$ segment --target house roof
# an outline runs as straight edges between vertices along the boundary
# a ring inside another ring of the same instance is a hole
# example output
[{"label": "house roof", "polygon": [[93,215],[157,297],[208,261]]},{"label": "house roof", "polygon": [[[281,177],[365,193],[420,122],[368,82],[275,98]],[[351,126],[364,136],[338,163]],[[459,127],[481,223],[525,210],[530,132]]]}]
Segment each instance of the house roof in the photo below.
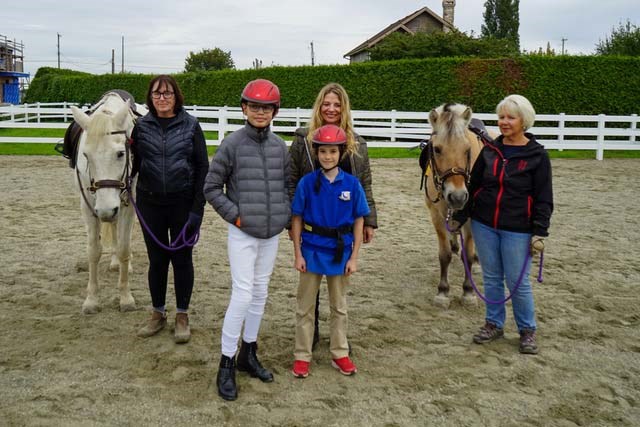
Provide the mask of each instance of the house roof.
[{"label": "house roof", "polygon": [[374,46],[387,36],[399,30],[410,33],[414,33],[405,25],[420,15],[426,13],[439,22],[445,27],[454,28],[454,27],[426,6],[391,24],[347,53],[343,55],[345,59],[362,51],[367,50]]}]

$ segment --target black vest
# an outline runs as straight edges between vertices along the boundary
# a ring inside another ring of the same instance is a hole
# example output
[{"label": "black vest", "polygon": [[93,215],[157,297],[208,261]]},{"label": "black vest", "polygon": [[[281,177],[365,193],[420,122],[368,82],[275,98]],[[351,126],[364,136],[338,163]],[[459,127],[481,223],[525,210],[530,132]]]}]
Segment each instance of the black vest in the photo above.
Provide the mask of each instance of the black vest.
[{"label": "black vest", "polygon": [[194,186],[193,149],[194,136],[197,129],[198,123],[196,118],[181,110],[164,130],[154,116],[150,113],[138,120],[137,125],[136,146],[136,152],[140,157],[140,167],[138,175],[137,190],[148,195],[174,196],[179,194],[184,197],[191,198]]}]

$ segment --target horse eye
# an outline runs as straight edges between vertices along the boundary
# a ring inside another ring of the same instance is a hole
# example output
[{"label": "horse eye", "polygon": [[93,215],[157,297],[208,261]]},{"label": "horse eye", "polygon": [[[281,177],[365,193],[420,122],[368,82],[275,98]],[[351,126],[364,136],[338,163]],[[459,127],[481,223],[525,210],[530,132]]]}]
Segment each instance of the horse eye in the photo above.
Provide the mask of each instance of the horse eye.
[{"label": "horse eye", "polygon": [[122,158],[125,154],[125,152],[123,151],[118,151],[117,156],[118,158]]},{"label": "horse eye", "polygon": [[442,150],[441,149],[440,147],[434,147],[434,150],[435,154],[440,155]]}]

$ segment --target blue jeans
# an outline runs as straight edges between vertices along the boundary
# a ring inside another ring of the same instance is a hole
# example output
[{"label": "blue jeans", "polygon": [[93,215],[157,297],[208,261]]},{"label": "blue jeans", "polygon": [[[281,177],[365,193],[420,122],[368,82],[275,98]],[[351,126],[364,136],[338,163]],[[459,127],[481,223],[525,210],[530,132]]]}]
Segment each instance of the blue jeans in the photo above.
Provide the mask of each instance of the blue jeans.
[{"label": "blue jeans", "polygon": [[[478,257],[482,268],[484,288],[486,298],[491,301],[500,301],[505,298],[504,279],[511,293],[517,283],[525,261],[526,265],[521,284],[517,289],[511,300],[513,308],[514,317],[519,333],[524,329],[536,329],[533,293],[529,275],[531,267],[531,258],[529,257],[531,234],[506,231],[492,228],[472,219],[471,226]],[[493,323],[499,328],[503,328],[506,316],[505,303],[501,304],[486,304],[486,321]]]}]

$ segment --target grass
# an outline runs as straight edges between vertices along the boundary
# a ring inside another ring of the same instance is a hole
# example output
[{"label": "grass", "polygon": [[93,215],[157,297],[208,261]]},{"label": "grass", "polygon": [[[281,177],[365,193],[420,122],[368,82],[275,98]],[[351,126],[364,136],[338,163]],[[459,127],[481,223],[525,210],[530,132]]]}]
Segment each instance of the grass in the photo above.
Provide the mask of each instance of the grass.
[{"label": "grass", "polygon": [[[47,143],[0,143],[0,155],[56,155],[58,154],[54,149],[55,144]],[[60,129],[0,128],[0,137],[57,137],[61,139],[64,137],[65,129]],[[369,147],[369,156],[373,158],[418,158],[420,153],[418,148],[406,149],[408,148],[377,148]],[[550,158],[583,159],[595,159],[596,155],[595,150],[549,150]],[[604,152],[604,158],[640,158],[640,150],[609,150]],[[218,136],[217,132],[213,131],[205,131],[205,138],[209,140],[216,140]],[[216,146],[208,146],[207,148],[210,156],[215,153]]]}]

